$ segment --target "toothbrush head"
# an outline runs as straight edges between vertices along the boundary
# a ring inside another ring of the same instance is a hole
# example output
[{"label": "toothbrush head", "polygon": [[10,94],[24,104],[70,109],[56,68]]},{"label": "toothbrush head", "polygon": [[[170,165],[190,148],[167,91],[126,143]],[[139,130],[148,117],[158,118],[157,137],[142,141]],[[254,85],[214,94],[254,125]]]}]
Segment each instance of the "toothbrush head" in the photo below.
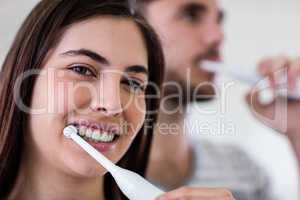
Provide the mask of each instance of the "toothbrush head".
[{"label": "toothbrush head", "polygon": [[220,62],[205,60],[201,62],[200,65],[201,69],[203,69],[209,72],[215,73],[219,73],[222,68],[224,68],[223,64]]},{"label": "toothbrush head", "polygon": [[65,127],[63,131],[64,136],[67,138],[71,138],[72,133],[73,134],[77,134],[77,132],[78,132],[76,127],[72,125],[68,125],[70,126]]}]

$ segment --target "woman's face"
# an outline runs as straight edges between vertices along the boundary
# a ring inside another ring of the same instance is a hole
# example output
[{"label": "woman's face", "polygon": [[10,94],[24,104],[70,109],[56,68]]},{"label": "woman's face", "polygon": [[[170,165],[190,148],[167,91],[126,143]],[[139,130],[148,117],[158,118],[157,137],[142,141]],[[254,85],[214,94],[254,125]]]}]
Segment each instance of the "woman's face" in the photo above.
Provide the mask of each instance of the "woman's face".
[{"label": "woman's face", "polygon": [[104,174],[105,170],[77,145],[72,140],[64,138],[63,129],[69,124],[74,124],[78,129],[81,136],[98,150],[115,163],[125,154],[142,125],[145,118],[145,89],[148,79],[147,53],[143,38],[137,26],[131,20],[102,16],[74,24],[66,30],[57,46],[49,53],[43,65],[41,74],[39,75],[35,84],[31,106],[33,114],[30,115],[29,127],[26,142],[28,152],[36,161],[59,170],[78,176],[92,177]]}]

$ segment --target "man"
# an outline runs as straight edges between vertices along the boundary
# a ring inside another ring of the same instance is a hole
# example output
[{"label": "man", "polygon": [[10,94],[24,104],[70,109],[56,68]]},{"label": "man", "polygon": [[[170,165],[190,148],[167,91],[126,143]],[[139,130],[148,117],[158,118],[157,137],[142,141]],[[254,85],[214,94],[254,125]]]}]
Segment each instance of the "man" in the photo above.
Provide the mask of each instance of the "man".
[{"label": "man", "polygon": [[[199,68],[202,60],[221,61],[220,50],[224,37],[222,29],[223,12],[219,8],[216,0],[137,0],[137,9],[145,16],[160,36],[162,42],[166,61],[167,71],[164,97],[162,103],[162,107],[152,149],[148,174],[149,178],[168,189],[175,188],[180,185],[193,185],[211,187],[224,187],[230,189],[237,200],[266,200],[271,199],[268,180],[264,173],[249,159],[247,155],[237,148],[233,147],[219,147],[208,143],[194,144],[188,140],[184,133],[185,107],[192,101],[211,100],[214,96],[214,88],[211,84],[215,75]],[[159,125],[168,125],[163,127]]]}]

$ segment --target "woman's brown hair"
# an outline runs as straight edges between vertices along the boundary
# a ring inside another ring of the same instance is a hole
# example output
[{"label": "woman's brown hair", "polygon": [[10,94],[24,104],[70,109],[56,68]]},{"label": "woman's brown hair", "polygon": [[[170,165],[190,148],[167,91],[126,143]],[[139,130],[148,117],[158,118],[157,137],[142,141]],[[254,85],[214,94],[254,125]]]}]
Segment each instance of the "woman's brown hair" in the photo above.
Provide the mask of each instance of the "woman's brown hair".
[{"label": "woman's brown hair", "polygon": [[[43,0],[34,8],[21,27],[4,62],[1,70],[0,93],[1,91],[0,109],[0,199],[4,199],[8,197],[14,186],[19,173],[25,134],[24,128],[28,119],[28,114],[19,109],[17,105],[21,105],[15,101],[13,92],[17,79],[29,70],[40,69],[47,54],[58,42],[66,27],[83,20],[86,20],[95,16],[108,15],[123,18],[128,18],[133,20],[139,28],[144,38],[148,53],[149,77],[149,81],[160,88],[163,80],[164,65],[161,47],[156,34],[143,18],[136,14],[134,14],[125,1],[115,0]],[[147,112],[144,125],[123,158],[119,161],[118,165],[121,166],[145,176],[153,133],[153,127],[157,117],[155,112]],[[36,76],[31,76],[22,81],[17,101],[21,101],[26,105],[30,105]],[[126,199],[126,197],[121,193],[113,179],[109,174],[105,174],[104,193],[106,199]],[[159,98],[146,98],[147,111],[157,111],[159,107]],[[155,87],[147,87],[146,96],[155,95],[159,92]]]}]

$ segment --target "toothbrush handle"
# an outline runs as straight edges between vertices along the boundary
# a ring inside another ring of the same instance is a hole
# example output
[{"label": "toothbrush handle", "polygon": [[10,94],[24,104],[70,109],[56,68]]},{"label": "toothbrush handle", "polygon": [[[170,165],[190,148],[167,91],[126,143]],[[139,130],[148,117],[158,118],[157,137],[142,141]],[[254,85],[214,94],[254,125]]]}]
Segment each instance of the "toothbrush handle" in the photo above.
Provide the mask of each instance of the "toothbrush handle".
[{"label": "toothbrush handle", "polygon": [[[229,71],[228,74],[234,78],[238,80],[252,85],[258,84],[259,88],[263,89],[268,88],[270,88],[270,84],[268,80],[264,77],[255,74],[253,75],[248,75],[235,71]],[[279,87],[281,88],[277,90],[276,93],[277,96],[286,97],[289,99],[298,100],[300,100],[300,78],[297,80],[295,89],[291,92],[287,93],[287,88],[285,88]],[[279,85],[280,83],[284,84],[287,84],[287,80],[283,80],[285,79],[283,77],[280,81],[279,79]]]},{"label": "toothbrush handle", "polygon": [[298,79],[296,83],[296,86],[294,90],[288,93],[286,88],[286,90],[278,90],[277,94],[280,96],[286,96],[289,98],[287,99],[300,100],[300,79]]},{"label": "toothbrush handle", "polygon": [[84,140],[74,132],[70,131],[70,134],[67,136],[72,139],[76,143],[80,146],[91,156],[106,169],[109,171],[114,178],[122,192],[131,200],[141,200],[139,199],[148,200],[153,200],[164,192],[162,191],[143,178],[143,177],[131,171],[122,168],[117,166],[100,153]]},{"label": "toothbrush handle", "polygon": [[[279,86],[280,84],[281,83],[285,86],[281,87],[280,85],[279,88],[275,90],[275,95],[281,97],[287,97],[289,99],[296,100],[300,100],[300,79],[298,79],[296,83],[296,86],[294,90],[290,92],[288,92],[287,84],[286,82],[288,81],[280,80]],[[270,88],[270,82],[266,79],[262,77],[261,78],[261,82],[260,82],[262,86],[261,89],[268,88]]]},{"label": "toothbrush handle", "polygon": [[116,170],[116,165],[115,165],[109,160],[104,156],[101,154],[94,148],[79,136],[78,137],[77,133],[74,133],[70,135],[71,139],[80,146],[91,156],[100,164],[107,170],[110,172],[112,172]]},{"label": "toothbrush handle", "polygon": [[[199,66],[200,67],[205,70],[210,72],[217,73],[221,73],[221,69],[227,69],[225,73],[237,80],[253,85],[258,83],[259,81],[264,80],[262,83],[263,87],[266,88],[265,86],[269,87],[270,85],[265,79],[264,81],[265,78],[260,76],[256,74],[244,74],[246,73],[242,71],[244,70],[237,70],[239,69],[243,69],[240,67],[236,67],[238,66],[232,67],[227,67],[229,66],[233,66],[235,65],[223,64],[225,63],[211,61],[205,60],[207,61],[202,61]],[[276,91],[276,95],[284,97],[288,97],[288,99],[300,100],[300,78],[298,78],[295,90],[287,94],[287,90],[281,90]],[[285,83],[287,82],[285,79]],[[282,82],[282,80],[279,81]]]},{"label": "toothbrush handle", "polygon": [[112,175],[117,183],[122,192],[131,200],[142,200],[140,199],[147,200],[153,200],[165,192],[159,189],[148,181],[138,174],[123,168],[118,167],[118,171],[117,169],[116,172],[112,173]]}]

